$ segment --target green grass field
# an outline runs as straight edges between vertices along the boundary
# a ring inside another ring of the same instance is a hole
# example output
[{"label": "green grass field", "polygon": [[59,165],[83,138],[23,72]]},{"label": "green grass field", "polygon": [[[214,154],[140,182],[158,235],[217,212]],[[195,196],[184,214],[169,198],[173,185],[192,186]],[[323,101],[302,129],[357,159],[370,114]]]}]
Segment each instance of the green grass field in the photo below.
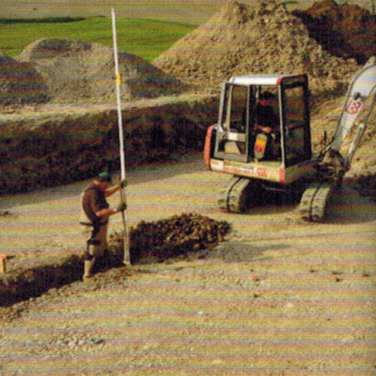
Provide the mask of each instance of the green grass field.
[{"label": "green grass field", "polygon": [[[0,51],[10,56],[15,57],[28,45],[37,40],[45,38],[65,38],[89,42],[97,42],[108,46],[112,46],[112,32],[111,19],[104,17],[91,17],[73,22],[37,22],[26,22],[4,23],[0,23]],[[136,55],[150,61],[154,59],[171,46],[176,41],[181,38],[196,27],[192,25],[154,20],[121,18],[116,21],[117,29],[118,45],[119,49]]]},{"label": "green grass field", "polygon": [[[26,2],[22,0],[1,0],[0,15],[0,51],[10,56],[15,57],[29,44],[39,39],[46,38],[66,38],[89,42],[98,42],[112,47],[111,8],[116,9],[118,41],[119,49],[139,56],[149,61],[153,60],[177,41],[198,26],[203,24],[229,0],[176,0],[172,1],[160,0],[68,0],[30,0]],[[77,20],[80,16],[85,19],[72,22],[27,22],[7,24],[1,23],[1,19],[11,19],[38,20],[56,17],[71,17]],[[299,0],[290,4],[288,8],[306,8],[312,4],[314,0]],[[249,5],[260,0],[243,0],[240,2]],[[355,3],[369,0],[353,0]]]}]

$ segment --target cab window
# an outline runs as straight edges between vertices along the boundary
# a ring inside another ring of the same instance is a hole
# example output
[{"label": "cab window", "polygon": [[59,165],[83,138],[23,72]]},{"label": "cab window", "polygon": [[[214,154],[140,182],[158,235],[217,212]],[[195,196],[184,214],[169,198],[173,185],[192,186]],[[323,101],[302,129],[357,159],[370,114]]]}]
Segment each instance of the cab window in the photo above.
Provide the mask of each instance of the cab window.
[{"label": "cab window", "polygon": [[307,133],[307,127],[309,127],[307,116],[305,99],[304,98],[304,89],[301,85],[297,87],[289,88],[285,89],[285,147],[286,161],[287,165],[291,165],[307,159],[307,139],[306,141]]}]

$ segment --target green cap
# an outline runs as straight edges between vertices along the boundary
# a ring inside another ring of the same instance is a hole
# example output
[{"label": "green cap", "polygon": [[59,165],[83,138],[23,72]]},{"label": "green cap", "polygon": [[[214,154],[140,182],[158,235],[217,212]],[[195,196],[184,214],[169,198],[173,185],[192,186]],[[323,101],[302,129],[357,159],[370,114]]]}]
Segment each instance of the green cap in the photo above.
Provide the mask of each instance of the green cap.
[{"label": "green cap", "polygon": [[107,172],[103,172],[98,175],[98,176],[102,181],[111,182],[111,175]]}]

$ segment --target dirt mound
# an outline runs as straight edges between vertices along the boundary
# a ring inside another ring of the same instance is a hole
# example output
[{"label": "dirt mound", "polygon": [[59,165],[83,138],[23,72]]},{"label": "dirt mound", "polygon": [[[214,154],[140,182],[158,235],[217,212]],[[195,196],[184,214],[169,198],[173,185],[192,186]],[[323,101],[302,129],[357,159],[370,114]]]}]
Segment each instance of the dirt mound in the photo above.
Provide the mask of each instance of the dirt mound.
[{"label": "dirt mound", "polygon": [[[215,246],[224,239],[225,235],[230,231],[230,225],[225,221],[217,221],[201,215],[191,213],[187,214],[183,214],[153,222],[140,222],[136,228],[132,228],[130,233],[131,255],[133,261],[137,261],[141,259],[152,259],[164,260],[194,251],[210,248]],[[123,246],[124,233],[113,233],[110,238],[110,245],[114,254],[122,253],[124,245]]]},{"label": "dirt mound", "polygon": [[333,0],[323,0],[325,1],[314,3],[310,8],[305,11],[294,11],[293,14],[299,17],[308,28],[310,36],[314,39],[333,55],[347,58],[351,57],[355,58],[359,63],[363,64],[372,56],[376,54],[376,15],[372,15],[369,11],[354,4],[349,4],[345,3],[340,5]]},{"label": "dirt mound", "polygon": [[33,102],[45,102],[48,98],[47,91],[47,87],[42,77],[30,63],[19,62],[7,56],[0,52],[0,105],[5,105],[13,103],[19,103],[23,104]]},{"label": "dirt mound", "polygon": [[346,60],[328,54],[310,35],[301,19],[288,12],[284,5],[273,2],[261,3],[257,6],[249,7],[234,1],[230,1],[205,24],[197,28],[156,59],[153,64],[183,81],[196,84],[217,85],[233,75],[263,73],[268,74],[277,73],[292,74],[307,73],[311,81],[311,89],[315,92],[341,89],[343,83],[347,82],[357,68],[356,60]]},{"label": "dirt mound", "polygon": [[[376,198],[376,156],[375,152],[376,144],[376,108],[373,104],[376,94],[369,97],[345,139],[340,149],[340,153],[344,158],[348,155],[352,141],[356,139],[359,126],[368,118],[367,125],[351,163],[350,170],[346,173],[344,181],[344,186],[350,186],[358,190],[362,195]],[[318,154],[325,149],[324,134],[327,134],[327,142],[330,142],[336,131],[342,110],[345,111],[345,97],[335,97],[331,99],[328,98],[314,105],[311,110],[311,129],[312,143],[314,154]]]},{"label": "dirt mound", "polygon": [[[36,69],[46,82],[50,96],[56,102],[68,103],[87,102],[102,102],[115,101],[116,96],[115,88],[113,49],[97,43],[90,44],[78,41],[62,39],[41,39],[27,46],[17,59],[22,62],[32,62]],[[127,100],[138,98],[151,98],[163,95],[176,94],[186,90],[187,86],[137,56],[123,52],[119,52],[119,67],[122,83],[121,89],[122,99]]]}]

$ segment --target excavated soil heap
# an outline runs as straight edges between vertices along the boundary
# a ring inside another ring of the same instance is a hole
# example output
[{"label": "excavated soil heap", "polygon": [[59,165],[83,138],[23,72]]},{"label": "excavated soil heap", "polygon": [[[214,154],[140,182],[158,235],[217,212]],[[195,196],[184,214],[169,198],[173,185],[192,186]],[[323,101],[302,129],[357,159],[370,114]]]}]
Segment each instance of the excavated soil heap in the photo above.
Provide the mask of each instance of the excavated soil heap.
[{"label": "excavated soil heap", "polygon": [[[41,39],[27,46],[17,59],[21,62],[33,63],[35,69],[43,78],[48,88],[48,93],[54,102],[63,103],[77,103],[84,102],[105,103],[110,101],[114,102],[116,97],[115,88],[115,80],[113,50],[103,45],[96,43],[91,44],[78,41],[62,39]],[[121,91],[123,101],[137,98],[151,98],[163,95],[177,94],[186,90],[187,86],[149,63],[140,57],[119,51],[119,69],[122,80]]]},{"label": "excavated soil heap", "polygon": [[310,36],[307,28],[301,19],[288,12],[285,6],[274,2],[262,3],[252,7],[233,1],[229,1],[205,24],[199,27],[185,37],[181,39],[167,51],[154,60],[153,64],[183,81],[196,84],[217,85],[234,75],[247,74],[271,74],[275,73],[292,74],[307,73],[310,80],[310,86],[312,91],[317,93],[342,89],[357,68],[355,59],[346,60],[330,55]]},{"label": "excavated soil heap", "polygon": [[[187,214],[183,214],[152,222],[140,222],[136,228],[132,228],[130,232],[130,248],[133,261],[138,261],[141,259],[154,259],[163,260],[196,251],[213,247],[224,240],[225,235],[231,230],[231,226],[225,221],[217,221],[202,215],[191,213]],[[110,235],[110,245],[111,249],[114,254],[122,254],[124,247],[124,232],[120,233],[114,233]]]},{"label": "excavated soil heap", "polygon": [[354,4],[338,4],[333,0],[323,0],[325,1],[315,3],[308,9],[304,11],[293,11],[293,14],[299,17],[308,28],[310,36],[314,39],[333,55],[347,58],[351,57],[355,58],[360,64],[364,64],[370,57],[376,54],[376,15],[372,15],[369,11]]},{"label": "excavated soil heap", "polygon": [[45,102],[48,98],[47,87],[40,73],[39,74],[32,64],[24,62],[19,62],[12,58],[5,55],[0,52],[0,105],[7,105],[15,103],[23,104],[35,102]]}]

